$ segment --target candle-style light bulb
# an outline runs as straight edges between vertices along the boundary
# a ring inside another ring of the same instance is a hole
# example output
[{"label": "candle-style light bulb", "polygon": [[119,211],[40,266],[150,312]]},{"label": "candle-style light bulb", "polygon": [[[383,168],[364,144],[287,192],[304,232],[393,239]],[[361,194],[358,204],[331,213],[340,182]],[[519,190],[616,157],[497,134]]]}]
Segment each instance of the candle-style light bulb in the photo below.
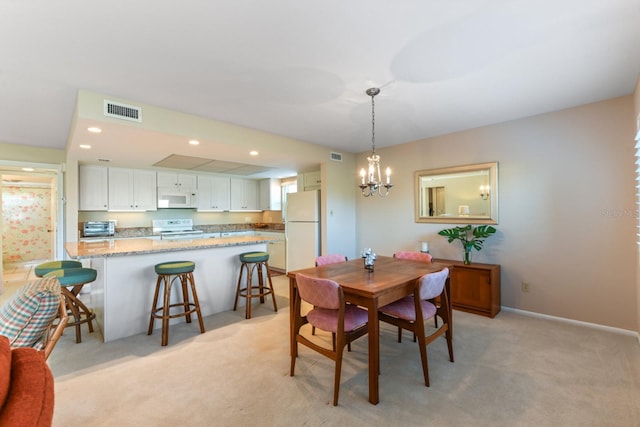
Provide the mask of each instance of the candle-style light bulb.
[{"label": "candle-style light bulb", "polygon": [[385,173],[386,171],[386,183],[389,184],[390,182],[391,169],[388,167],[387,166]]},{"label": "candle-style light bulb", "polygon": [[366,172],[364,168],[363,167],[360,171],[360,175],[362,180],[362,185],[365,185],[365,178]]}]

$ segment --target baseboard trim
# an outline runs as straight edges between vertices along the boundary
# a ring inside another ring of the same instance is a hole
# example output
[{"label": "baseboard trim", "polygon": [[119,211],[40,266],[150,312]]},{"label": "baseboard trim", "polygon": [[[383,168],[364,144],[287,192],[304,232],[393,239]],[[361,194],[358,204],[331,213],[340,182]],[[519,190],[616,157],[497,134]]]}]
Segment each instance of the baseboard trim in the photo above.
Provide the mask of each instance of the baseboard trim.
[{"label": "baseboard trim", "polygon": [[640,345],[640,333],[630,330],[602,325],[581,321],[559,317],[533,312],[502,306],[502,310],[519,314],[526,316],[539,318],[557,321],[590,328],[634,337],[638,339]]}]

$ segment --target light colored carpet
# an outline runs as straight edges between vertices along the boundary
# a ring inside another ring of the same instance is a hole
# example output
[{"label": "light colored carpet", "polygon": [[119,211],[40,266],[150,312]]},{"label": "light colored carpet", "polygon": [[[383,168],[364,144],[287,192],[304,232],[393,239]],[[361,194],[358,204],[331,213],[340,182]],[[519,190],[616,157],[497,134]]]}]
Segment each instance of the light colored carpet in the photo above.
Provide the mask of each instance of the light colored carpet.
[{"label": "light colored carpet", "polygon": [[382,325],[381,346],[380,404],[368,404],[367,357],[367,337],[360,339],[344,357],[339,407],[332,407],[333,362],[302,346],[294,377],[289,377],[288,308],[288,286],[286,276],[274,278],[280,311],[274,314],[270,301],[260,307],[254,302],[254,319],[244,320],[243,311],[222,313],[205,319],[206,334],[198,334],[197,323],[172,325],[168,347],[161,347],[159,329],[151,336],[139,335],[105,344],[100,341],[99,333],[90,334],[83,325],[83,343],[75,344],[73,330],[66,331],[48,360],[56,380],[56,402],[53,426],[225,426],[248,425],[273,426],[384,425],[419,426],[640,426],[640,346],[636,338],[502,311],[494,320],[454,310],[454,363],[449,363],[444,337],[428,346],[431,387],[424,387],[418,348],[407,332],[401,344],[397,343],[395,328]]}]

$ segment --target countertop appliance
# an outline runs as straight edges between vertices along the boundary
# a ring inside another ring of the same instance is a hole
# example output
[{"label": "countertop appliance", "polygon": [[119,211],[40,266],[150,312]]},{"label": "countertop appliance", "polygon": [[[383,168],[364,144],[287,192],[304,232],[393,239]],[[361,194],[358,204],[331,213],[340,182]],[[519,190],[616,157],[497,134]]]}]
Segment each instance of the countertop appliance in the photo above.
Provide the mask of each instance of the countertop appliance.
[{"label": "countertop appliance", "polygon": [[82,237],[110,237],[115,235],[115,221],[90,221],[83,224],[83,230]]},{"label": "countertop appliance", "polygon": [[181,239],[191,239],[203,237],[203,231],[193,229],[193,219],[167,219],[163,220],[152,220],[153,234],[156,235],[160,235],[162,240],[170,239],[174,240]]},{"label": "countertop appliance", "polygon": [[320,254],[320,211],[319,190],[313,190],[287,194],[286,207],[286,224],[285,228],[286,242],[286,269],[289,271],[312,267],[315,265],[315,258]]}]

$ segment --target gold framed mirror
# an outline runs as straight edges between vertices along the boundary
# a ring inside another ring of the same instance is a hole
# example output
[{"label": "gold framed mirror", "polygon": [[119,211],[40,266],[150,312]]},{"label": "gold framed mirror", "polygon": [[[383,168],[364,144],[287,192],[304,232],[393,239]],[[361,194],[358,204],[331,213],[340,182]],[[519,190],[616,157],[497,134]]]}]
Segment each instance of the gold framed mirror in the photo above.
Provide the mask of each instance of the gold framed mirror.
[{"label": "gold framed mirror", "polygon": [[477,224],[498,224],[498,162],[486,163],[419,171],[415,171],[415,221],[421,223],[454,223]]}]

